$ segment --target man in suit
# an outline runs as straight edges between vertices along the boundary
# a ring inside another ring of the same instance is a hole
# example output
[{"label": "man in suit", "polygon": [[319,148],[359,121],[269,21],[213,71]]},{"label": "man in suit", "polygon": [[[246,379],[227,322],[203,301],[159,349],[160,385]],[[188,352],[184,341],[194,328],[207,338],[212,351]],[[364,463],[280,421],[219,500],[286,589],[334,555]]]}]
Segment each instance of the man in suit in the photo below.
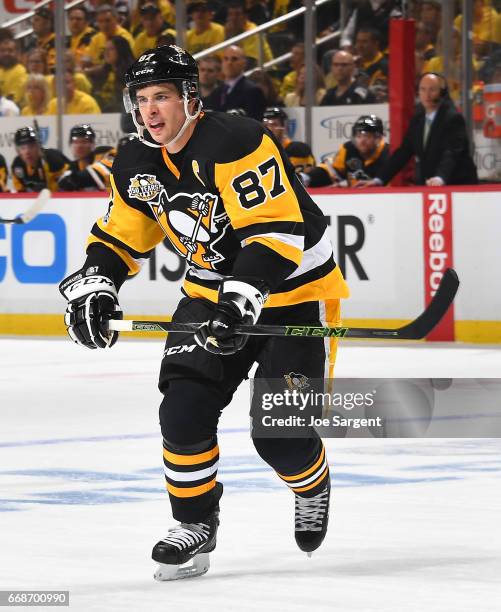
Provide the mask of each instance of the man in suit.
[{"label": "man in suit", "polygon": [[448,94],[447,83],[443,76],[433,73],[423,73],[418,84],[419,106],[412,117],[408,128],[400,147],[394,151],[376,178],[370,181],[361,181],[356,187],[376,186],[388,183],[414,155],[416,160],[415,181],[418,185],[436,186],[467,184],[478,184],[477,170],[469,151],[469,145],[464,118],[456,109]]},{"label": "man in suit", "polygon": [[225,81],[213,91],[206,99],[204,105],[208,109],[218,111],[225,111],[236,108],[242,108],[249,116],[261,122],[266,105],[264,94],[258,86],[244,75],[246,64],[246,58],[243,49],[233,44],[224,50],[222,64],[222,71]]}]

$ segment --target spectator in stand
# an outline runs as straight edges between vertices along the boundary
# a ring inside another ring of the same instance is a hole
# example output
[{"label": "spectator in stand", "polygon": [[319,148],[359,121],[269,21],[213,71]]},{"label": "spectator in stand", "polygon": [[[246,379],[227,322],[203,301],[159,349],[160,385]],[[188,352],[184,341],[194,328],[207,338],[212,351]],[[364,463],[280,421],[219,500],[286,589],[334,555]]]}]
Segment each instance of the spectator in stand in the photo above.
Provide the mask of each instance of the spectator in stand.
[{"label": "spectator in stand", "polygon": [[123,99],[124,77],[126,71],[135,60],[134,55],[127,40],[120,36],[115,36],[106,42],[103,61],[102,65],[87,69],[86,73],[92,81],[94,96],[100,107],[102,112],[123,112]]},{"label": "spectator in stand", "polygon": [[283,100],[287,94],[294,92],[297,80],[297,73],[300,67],[304,65],[305,57],[304,43],[300,42],[294,45],[291,49],[291,55],[289,63],[292,70],[284,76],[280,89],[280,96]]},{"label": "spectator in stand", "polygon": [[252,22],[258,25],[268,22],[271,18],[270,7],[268,6],[269,2],[265,2],[264,0],[245,0],[245,8],[247,15],[248,19]]},{"label": "spectator in stand", "polygon": [[57,181],[68,167],[68,160],[61,152],[55,149],[46,149],[41,147],[35,128],[27,126],[18,129],[14,136],[14,142],[18,154],[13,161],[11,165],[13,186],[17,192],[40,192],[44,187],[52,191],[57,191]]},{"label": "spectator in stand", "polygon": [[8,192],[9,190],[7,185],[8,177],[8,170],[5,158],[1,153],[0,156],[0,192]]},{"label": "spectator in stand", "polygon": [[226,48],[223,53],[222,72],[225,81],[211,93],[206,100],[206,107],[211,110],[224,111],[229,109],[242,108],[248,116],[261,121],[266,104],[263,92],[259,87],[244,75],[246,64],[246,57],[242,48],[233,45]]},{"label": "spectator in stand", "polygon": [[29,74],[39,74],[48,75],[49,72],[46,54],[43,50],[39,49],[34,49],[28,53],[26,61],[26,67]]},{"label": "spectator in stand", "polygon": [[[231,0],[227,6],[227,14],[225,26],[225,38],[228,39],[242,33],[256,28],[256,24],[248,20],[243,1],[239,0]],[[253,67],[258,63],[260,40],[258,34],[247,38],[240,43],[245,55],[248,59],[249,63],[249,67]],[[263,35],[263,61],[266,62],[272,60],[273,56],[265,35]]]},{"label": "spectator in stand", "polygon": [[134,3],[135,7],[132,12],[131,17],[131,24],[130,29],[134,37],[142,30],[140,11],[141,7],[145,4],[156,4],[159,8],[163,17],[164,22],[171,28],[175,28],[175,10],[174,3],[167,0],[138,0],[137,3]]},{"label": "spectator in stand", "polygon": [[[473,45],[474,55],[477,60],[484,60],[498,47],[501,42],[501,18],[493,7],[490,0],[473,0]],[[461,32],[463,18],[461,13],[454,19],[454,27]]]},{"label": "spectator in stand", "polygon": [[69,163],[69,168],[60,178],[58,182],[59,190],[64,191],[93,191],[97,190],[106,191],[110,190],[110,172],[116,153],[115,148],[108,146],[95,147],[96,133],[89,124],[81,124],[73,127],[70,131],[69,143],[74,160]]},{"label": "spectator in stand", "polygon": [[10,98],[18,105],[22,103],[27,76],[26,70],[20,61],[17,44],[11,33],[7,31],[9,33],[4,35],[0,41],[0,89],[6,97]]},{"label": "spectator in stand", "polygon": [[[448,89],[450,97],[455,101],[458,101],[461,94],[462,72],[461,33],[455,28],[452,29],[452,55],[449,67]],[[432,72],[442,74],[444,71],[444,57],[441,55],[437,55],[424,64],[423,69],[423,73],[428,72]],[[480,66],[473,56],[472,61],[473,69],[476,74]],[[437,47],[441,48],[440,34]]]},{"label": "spectator in stand", "polygon": [[3,92],[0,88],[0,117],[6,117],[19,116],[20,112],[19,107],[11,100],[3,95]]},{"label": "spectator in stand", "polygon": [[175,30],[171,29],[165,21],[158,6],[152,3],[142,5],[140,10],[140,14],[143,31],[136,36],[134,40],[134,44],[132,48],[134,58],[138,58],[148,49],[157,47],[159,37],[164,34],[170,34],[175,36]]},{"label": "spectator in stand", "polygon": [[334,158],[328,158],[322,163],[308,171],[304,183],[311,187],[319,187],[331,185],[338,187],[352,187],[357,185],[359,181],[372,179],[381,171],[389,156],[389,148],[384,138],[384,132],[382,120],[374,114],[359,117],[353,125],[352,130],[352,139],[342,144]]},{"label": "spectator in stand", "polygon": [[[74,76],[76,89],[85,93],[90,94],[92,93],[92,84],[84,73],[76,70],[76,66],[75,59],[71,51],[67,50],[64,55],[64,69],[73,72]],[[51,97],[56,96],[56,90],[55,75],[46,75],[46,79],[50,89]]]},{"label": "spectator in stand", "polygon": [[31,22],[33,33],[23,40],[23,52],[26,53],[36,48],[43,50],[46,54],[49,71],[53,72],[55,65],[55,46],[54,17],[53,13],[48,7],[43,7],[35,10]]},{"label": "spectator in stand", "polygon": [[380,35],[378,31],[372,27],[364,26],[359,29],[356,35],[355,48],[359,58],[358,62],[360,75],[359,73],[358,81],[369,89],[375,84],[387,83],[388,73],[388,62],[386,56],[380,51]]},{"label": "spectator in stand", "polygon": [[414,157],[416,161],[415,178],[416,184],[437,187],[447,185],[474,184],[478,183],[476,167],[470,155],[470,148],[464,118],[456,109],[448,94],[447,81],[440,75],[427,73],[421,76],[418,84],[419,106],[412,118],[400,147],[393,152],[382,169],[373,180],[360,182],[357,186],[374,186],[386,184],[401,170],[410,159]]},{"label": "spectator in stand", "polygon": [[441,2],[443,0],[422,0],[421,3],[419,20],[423,23],[430,26],[434,28],[436,33],[440,32],[441,26],[442,7]]},{"label": "spectator in stand", "polygon": [[425,64],[431,59],[436,56],[436,50],[435,46],[436,40],[436,30],[434,26],[421,22],[416,23],[415,38],[415,68],[417,76],[424,71]]},{"label": "spectator in stand", "polygon": [[[294,92],[287,94],[284,100],[285,107],[294,107],[305,106],[305,94],[306,72],[306,68],[303,64],[299,69],[295,88]],[[314,64],[315,90],[314,104],[318,106],[324,97],[326,92],[324,85],[324,78],[321,70],[318,65]]]},{"label": "spectator in stand", "polygon": [[205,57],[199,60],[198,64],[199,68],[199,77],[200,97],[205,108],[206,106],[206,100],[210,95],[221,83],[220,76],[221,78],[221,61],[219,57],[214,55]]},{"label": "spectator in stand", "polygon": [[362,104],[374,103],[374,97],[366,88],[358,84],[355,78],[356,66],[352,54],[347,51],[338,51],[332,56],[331,65],[331,72],[338,85],[328,90],[319,105],[323,106]]},{"label": "spectator in stand", "polygon": [[99,31],[94,35],[89,45],[88,52],[89,59],[92,65],[97,66],[102,64],[104,57],[104,53],[106,42],[115,36],[120,36],[126,39],[132,49],[134,41],[130,33],[118,24],[118,14],[115,8],[107,3],[98,7],[96,14],[96,24]]},{"label": "spectator in stand", "polygon": [[51,97],[49,85],[45,76],[41,74],[30,74],[27,79],[25,96],[26,104],[22,109],[21,116],[29,116],[46,115],[48,104]]},{"label": "spectator in stand", "polygon": [[273,80],[269,74],[269,73],[262,69],[255,69],[248,78],[259,86],[263,92],[267,106],[283,106],[283,101],[279,96]]},{"label": "spectator in stand", "polygon": [[[96,100],[90,95],[76,89],[74,74],[71,70],[66,70],[64,75],[65,93],[65,106],[63,110],[64,114],[100,114],[101,110]],[[49,102],[46,115],[56,115],[58,112],[57,98],[53,97]]]},{"label": "spectator in stand", "polygon": [[267,107],[263,115],[263,124],[276,138],[282,146],[295,170],[298,173],[303,172],[315,165],[315,159],[309,145],[300,141],[292,141],[288,136],[287,126],[288,116],[284,109],[277,107]]},{"label": "spectator in stand", "polygon": [[214,13],[205,0],[197,0],[188,4],[187,11],[193,23],[193,27],[187,31],[186,38],[185,49],[192,55],[221,42],[225,39],[225,32],[224,28],[221,24],[213,22],[213,17]]},{"label": "spectator in stand", "polygon": [[342,33],[340,44],[341,48],[352,51],[356,37],[361,28],[369,26],[380,32],[381,48],[386,49],[388,42],[388,33],[390,18],[401,16],[400,4],[399,0],[361,0],[351,15],[345,28]]},{"label": "spectator in stand", "polygon": [[68,28],[70,33],[66,39],[66,46],[72,53],[77,67],[80,68],[82,63],[82,58],[89,53],[88,48],[91,40],[97,31],[90,25],[88,13],[84,5],[79,5],[74,7],[68,11]]},{"label": "spectator in stand", "polygon": [[131,16],[130,9],[129,5],[127,1],[121,3],[116,2],[116,6],[118,17],[118,24],[122,27],[128,31],[130,31],[131,23]]}]

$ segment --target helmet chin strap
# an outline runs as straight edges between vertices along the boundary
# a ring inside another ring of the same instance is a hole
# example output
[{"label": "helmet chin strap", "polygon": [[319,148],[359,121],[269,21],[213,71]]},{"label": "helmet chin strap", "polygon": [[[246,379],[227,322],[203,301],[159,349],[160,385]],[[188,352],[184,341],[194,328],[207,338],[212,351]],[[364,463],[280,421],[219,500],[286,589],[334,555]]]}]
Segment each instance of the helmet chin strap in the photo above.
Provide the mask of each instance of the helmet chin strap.
[{"label": "helmet chin strap", "polygon": [[154,143],[145,139],[144,134],[145,126],[141,125],[138,123],[135,110],[131,112],[133,122],[136,127],[139,139],[144,144],[153,148],[162,148],[174,144],[184,133],[191,123],[197,119],[201,112],[203,107],[203,102],[199,99],[197,100],[198,104],[198,108],[193,115],[190,114],[188,109],[189,99],[187,95],[183,93],[183,102],[185,117],[185,121],[175,137],[167,143],[161,144]]}]

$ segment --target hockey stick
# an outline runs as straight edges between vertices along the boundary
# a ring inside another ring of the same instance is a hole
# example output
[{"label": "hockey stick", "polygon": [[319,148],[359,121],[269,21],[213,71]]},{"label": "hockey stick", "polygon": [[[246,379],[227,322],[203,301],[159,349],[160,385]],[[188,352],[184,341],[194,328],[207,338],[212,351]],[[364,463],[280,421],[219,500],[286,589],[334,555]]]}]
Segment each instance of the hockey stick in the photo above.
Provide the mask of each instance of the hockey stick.
[{"label": "hockey stick", "polygon": [[7,224],[25,224],[30,222],[42,209],[49,202],[51,195],[50,190],[46,189],[42,189],[31,207],[25,212],[21,214],[14,218],[10,218],[6,219],[0,217],[0,223]]},{"label": "hockey stick", "polygon": [[[376,339],[411,340],[421,339],[431,332],[445,314],[453,301],[459,286],[459,280],[455,271],[450,268],[445,271],[436,293],[427,307],[417,318],[410,323],[397,329],[300,326],[294,325],[262,325],[236,326],[236,333],[246,335],[291,336],[312,337],[330,337]],[[108,324],[109,331],[154,331],[177,332],[194,332],[200,327],[201,323],[185,323],[154,321],[111,320]]]}]

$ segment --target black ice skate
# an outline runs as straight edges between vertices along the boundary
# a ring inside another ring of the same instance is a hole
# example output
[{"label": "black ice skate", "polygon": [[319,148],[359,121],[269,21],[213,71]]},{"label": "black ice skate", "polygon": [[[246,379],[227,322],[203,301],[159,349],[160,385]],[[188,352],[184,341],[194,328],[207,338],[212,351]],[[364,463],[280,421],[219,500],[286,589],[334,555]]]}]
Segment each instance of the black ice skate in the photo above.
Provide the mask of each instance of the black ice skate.
[{"label": "black ice skate", "polygon": [[[207,572],[210,566],[209,553],[215,549],[217,532],[219,524],[219,504],[217,504],[213,511],[204,521],[197,523],[182,523],[170,529],[168,535],[154,546],[152,553],[152,559],[160,564],[154,575],[155,579],[161,581],[175,580],[199,576]],[[217,490],[216,495],[217,500],[221,497],[223,487],[221,483],[216,483]]]},{"label": "black ice skate", "polygon": [[329,513],[330,491],[330,475],[326,480],[325,488],[315,496],[307,498],[295,494],[295,536],[296,542],[300,549],[307,553],[308,557],[311,557],[313,551],[317,549],[323,541],[327,532]]}]

